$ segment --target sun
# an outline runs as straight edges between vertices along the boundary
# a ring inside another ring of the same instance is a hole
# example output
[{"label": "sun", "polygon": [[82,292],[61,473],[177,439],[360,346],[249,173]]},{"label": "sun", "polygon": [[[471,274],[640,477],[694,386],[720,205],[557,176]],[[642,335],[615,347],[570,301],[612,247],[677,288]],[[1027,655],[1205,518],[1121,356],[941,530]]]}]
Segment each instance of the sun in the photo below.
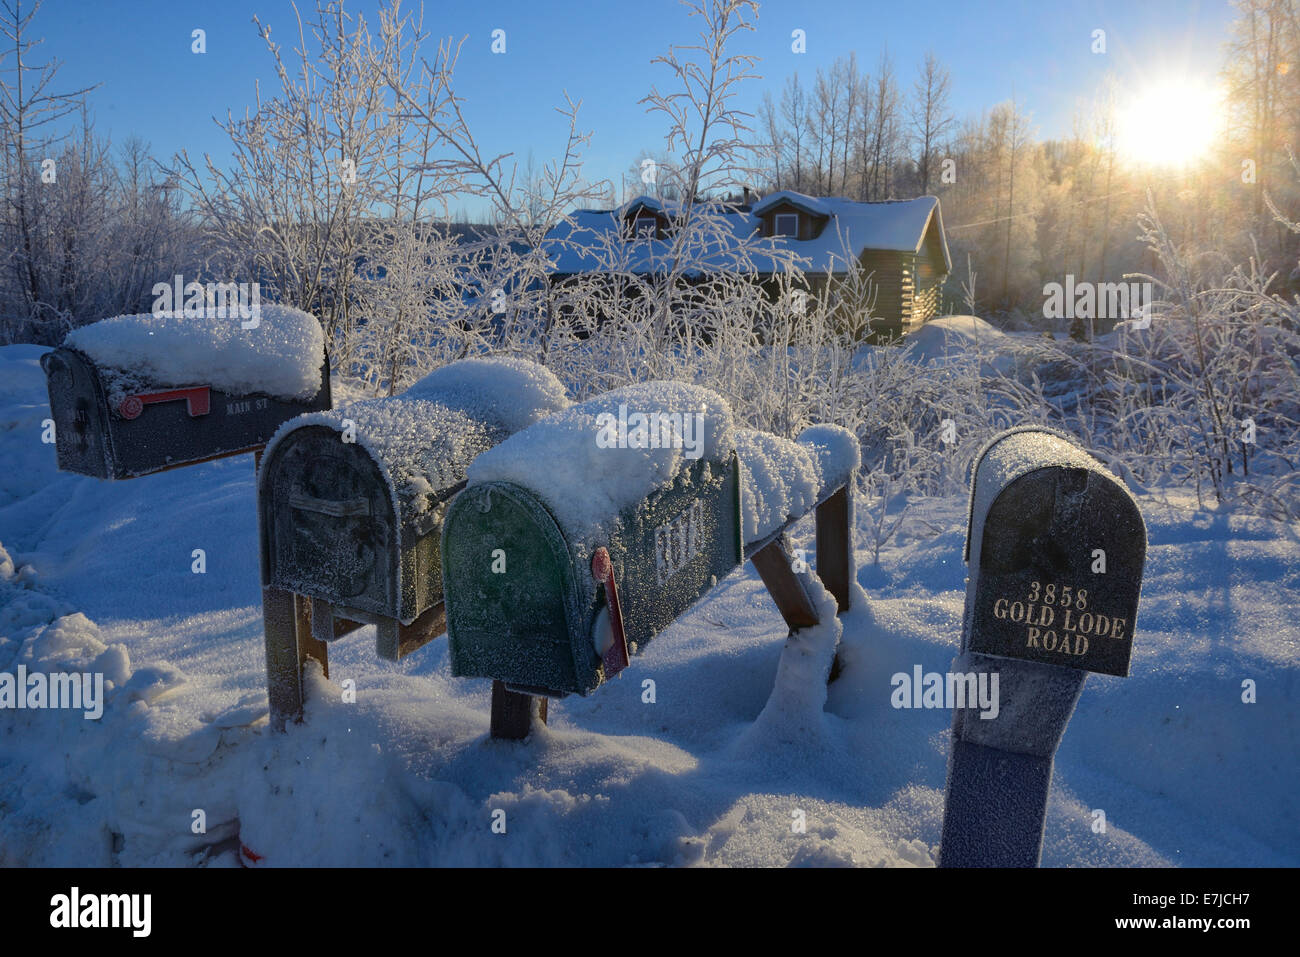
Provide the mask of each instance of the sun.
[{"label": "sun", "polygon": [[1116,119],[1117,149],[1132,161],[1157,166],[1185,166],[1204,158],[1220,135],[1223,115],[1222,91],[1206,79],[1187,76],[1169,76],[1136,89],[1130,99],[1120,98]]}]

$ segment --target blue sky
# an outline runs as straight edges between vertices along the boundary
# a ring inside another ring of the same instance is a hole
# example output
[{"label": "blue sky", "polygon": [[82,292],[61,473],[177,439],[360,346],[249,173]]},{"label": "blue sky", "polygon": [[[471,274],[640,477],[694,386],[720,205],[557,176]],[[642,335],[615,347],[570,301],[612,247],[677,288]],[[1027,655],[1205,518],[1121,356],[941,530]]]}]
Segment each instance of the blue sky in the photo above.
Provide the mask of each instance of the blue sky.
[{"label": "blue sky", "polygon": [[[940,0],[912,4],[812,0],[762,3],[755,33],[745,34],[737,49],[761,57],[741,105],[755,109],[768,88],[777,96],[783,81],[795,70],[808,79],[839,56],[856,50],[861,65],[873,66],[886,45],[906,90],[927,49],[933,50],[952,74],[953,105],[959,117],[975,115],[1016,93],[1044,138],[1067,134],[1076,103],[1090,98],[1107,71],[1115,72],[1123,90],[1170,71],[1213,75],[1220,69],[1231,6],[1226,0],[1088,0],[1084,2],[979,2]],[[673,43],[691,42],[698,22],[673,0],[630,2],[480,2],[426,3],[425,26],[434,36],[466,37],[456,84],[485,151],[515,152],[522,161],[531,149],[539,163],[562,149],[564,128],[555,111],[565,90],[582,101],[581,126],[594,132],[585,170],[593,178],[617,178],[648,150],[662,147],[664,122],[637,103],[653,83],[668,84],[668,70],[649,61]],[[256,13],[286,46],[292,45],[294,20],[288,0],[233,0],[217,3],[168,0],[47,0],[33,23],[34,34],[47,38],[40,54],[61,59],[60,88],[100,83],[91,98],[99,132],[119,142],[133,133],[148,141],[158,156],[185,147],[193,154],[227,155],[227,143],[210,118],[252,105],[255,79],[268,91],[275,86],[269,58],[251,20]],[[207,54],[191,54],[191,30],[206,30]],[[491,53],[491,33],[496,27],[506,30],[506,54]],[[791,53],[791,31],[806,30],[807,53]],[[1091,53],[1094,29],[1106,29],[1107,53]],[[372,13],[375,2],[348,3],[348,8]]]}]

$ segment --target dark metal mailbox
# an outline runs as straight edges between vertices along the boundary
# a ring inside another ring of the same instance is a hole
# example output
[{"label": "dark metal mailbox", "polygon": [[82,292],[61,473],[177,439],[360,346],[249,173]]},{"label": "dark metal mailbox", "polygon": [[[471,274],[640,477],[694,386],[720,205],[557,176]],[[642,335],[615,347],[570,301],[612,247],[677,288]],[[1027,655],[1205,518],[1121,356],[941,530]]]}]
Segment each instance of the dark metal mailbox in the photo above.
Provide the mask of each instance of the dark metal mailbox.
[{"label": "dark metal mailbox", "polygon": [[[59,348],[40,358],[46,375],[59,469],[105,479],[124,479],[261,449],[285,420],[331,406],[329,369],[319,325],[307,314],[283,307],[264,306],[258,329],[240,330],[238,318],[156,318],[150,315],[117,317],[73,331]],[[274,373],[287,384],[265,390],[254,388],[257,378],[228,372],[239,367],[241,348],[256,356],[261,335],[273,343],[259,358],[265,363],[278,353],[285,353]],[[167,362],[169,347],[189,361]],[[93,357],[100,352],[118,363],[112,367]],[[210,332],[227,333],[213,342],[202,341]],[[304,366],[312,370],[307,382],[301,372]],[[247,386],[237,391],[230,383]]]},{"label": "dark metal mailbox", "polygon": [[[444,573],[453,674],[494,678],[517,693],[541,695],[588,694],[626,663],[626,654],[612,643],[635,653],[752,554],[783,546],[778,540],[784,527],[843,488],[856,465],[856,441],[848,435],[818,435],[806,447],[767,438],[806,464],[806,497],[766,522],[754,522],[756,542],[743,542],[741,471],[737,456],[738,440],[757,450],[753,434],[733,430],[729,408],[713,392],[676,383],[654,383],[617,390],[539,423],[482,457],[471,470],[468,488],[452,503],[443,532]],[[849,454],[839,451],[840,468],[818,469],[807,450],[825,449],[848,440]],[[676,415],[656,445],[654,423]],[[678,429],[682,447],[694,435],[694,455],[669,441]],[[829,489],[822,491],[813,475],[835,476]],[[766,474],[758,461],[748,462],[750,477]],[[574,474],[586,479],[575,494]]]},{"label": "dark metal mailbox", "polygon": [[357,401],[335,411],[305,416],[286,424],[268,446],[258,478],[262,568],[273,711],[283,716],[301,709],[300,666],[304,648],[284,650],[285,662],[271,666],[282,644],[298,640],[289,632],[281,643],[276,623],[290,613],[271,607],[295,596],[309,604],[292,615],[307,619],[313,654],[326,664],[323,644],[366,623],[377,625],[377,654],[396,661],[441,633],[443,625],[440,532],[446,505],[464,485],[466,470],[476,457],[524,425],[568,405],[562,385],[544,368],[518,359],[470,359],[444,366],[396,397]]},{"label": "dark metal mailbox", "polygon": [[968,699],[955,707],[939,864],[945,867],[997,866],[1033,867],[1039,863],[1054,757],[1090,672],[1128,676],[1147,542],[1145,525],[1133,495],[1102,464],[1058,432],[1027,426],[995,435],[974,463],[966,554],[969,570],[960,654],[952,670],[992,690],[987,712]]},{"label": "dark metal mailbox", "polygon": [[[607,606],[607,589],[593,575],[591,564],[597,548],[606,547],[618,586],[628,651],[634,653],[741,563],[737,464],[733,451],[720,463],[688,465],[677,480],[637,508],[623,513],[608,538],[568,540],[540,497],[526,488],[494,482],[471,486],[453,503],[443,532],[453,675],[497,678],[518,692],[554,696],[589,693],[606,680],[602,628],[597,625]],[[511,575],[493,575],[483,544],[507,543],[507,560],[521,570]],[[670,564],[688,555],[681,567]]]},{"label": "dark metal mailbox", "polygon": [[1002,433],[984,448],[974,467],[966,561],[972,564],[968,601],[970,652],[1032,661],[1085,671],[1127,676],[1146,549],[1145,525],[1131,493],[1092,457],[1058,434],[1034,426]]}]

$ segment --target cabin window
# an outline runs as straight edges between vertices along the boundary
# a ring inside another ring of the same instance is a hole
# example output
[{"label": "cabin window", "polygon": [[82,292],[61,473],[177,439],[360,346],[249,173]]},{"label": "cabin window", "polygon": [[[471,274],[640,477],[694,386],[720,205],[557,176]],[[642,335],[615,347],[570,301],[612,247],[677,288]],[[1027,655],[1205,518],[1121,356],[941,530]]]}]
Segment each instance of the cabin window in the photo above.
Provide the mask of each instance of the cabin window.
[{"label": "cabin window", "polygon": [[774,222],[773,235],[783,235],[797,237],[799,232],[799,218],[797,213],[783,213],[775,215]]},{"label": "cabin window", "polygon": [[634,229],[634,233],[636,237],[650,239],[656,237],[658,229],[657,217],[653,215],[638,215],[635,220]]}]

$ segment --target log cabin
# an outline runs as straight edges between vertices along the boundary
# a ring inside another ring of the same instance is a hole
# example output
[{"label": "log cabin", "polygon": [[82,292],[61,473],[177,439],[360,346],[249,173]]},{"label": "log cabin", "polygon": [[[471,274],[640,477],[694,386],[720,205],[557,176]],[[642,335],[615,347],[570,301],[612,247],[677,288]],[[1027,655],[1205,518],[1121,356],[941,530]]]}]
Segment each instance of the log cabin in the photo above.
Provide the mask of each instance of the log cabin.
[{"label": "log cabin", "polygon": [[[939,313],[940,289],[952,268],[938,198],[931,196],[880,202],[860,202],[838,197],[812,197],[784,189],[751,204],[704,204],[731,228],[722,234],[734,238],[734,249],[717,248],[693,257],[690,279],[697,280],[710,270],[740,270],[737,263],[743,260],[757,282],[774,291],[779,285],[774,274],[786,268],[780,258],[762,254],[764,249],[785,249],[803,258],[803,284],[810,296],[826,293],[840,321],[858,337],[871,343],[893,340]],[[573,276],[616,271],[645,276],[666,272],[680,205],[641,195],[614,210],[579,210],[546,234],[553,286]]]}]

